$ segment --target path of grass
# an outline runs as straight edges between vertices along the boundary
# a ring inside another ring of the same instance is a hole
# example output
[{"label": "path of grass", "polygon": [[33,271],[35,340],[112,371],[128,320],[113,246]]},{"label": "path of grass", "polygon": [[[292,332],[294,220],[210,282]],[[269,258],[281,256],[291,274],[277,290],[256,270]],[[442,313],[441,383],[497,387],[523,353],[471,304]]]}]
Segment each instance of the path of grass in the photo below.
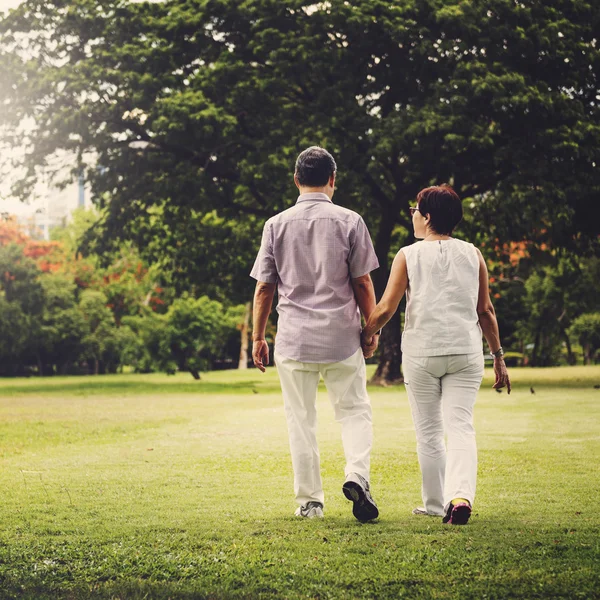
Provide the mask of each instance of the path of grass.
[{"label": "path of grass", "polygon": [[478,400],[477,423],[480,457],[479,489],[474,517],[466,528],[448,528],[437,519],[412,517],[410,510],[419,502],[419,477],[412,426],[403,389],[371,389],[375,423],[372,484],[382,514],[378,524],[361,525],[351,517],[350,506],[340,493],[344,463],[338,430],[324,392],[319,395],[321,456],[326,495],[326,519],[317,522],[295,519],[286,429],[275,373],[227,372],[205,374],[199,383],[186,375],[8,380],[0,381],[0,598],[600,598],[599,490],[600,420],[600,367],[511,371],[516,389],[510,396],[489,391],[489,377]]}]

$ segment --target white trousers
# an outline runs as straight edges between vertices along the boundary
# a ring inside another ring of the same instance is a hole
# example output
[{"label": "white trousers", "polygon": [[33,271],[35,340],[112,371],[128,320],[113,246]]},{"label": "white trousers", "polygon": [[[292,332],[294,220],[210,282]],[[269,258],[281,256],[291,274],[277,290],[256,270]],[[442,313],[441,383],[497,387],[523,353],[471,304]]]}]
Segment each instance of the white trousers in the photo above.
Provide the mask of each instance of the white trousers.
[{"label": "white trousers", "polygon": [[[416,433],[418,458],[422,475],[422,496],[425,508],[431,515],[443,515],[453,498],[465,498],[473,505],[476,490],[477,468],[477,451],[473,421],[473,411],[477,393],[483,377],[484,361],[483,353],[479,352],[474,354],[427,357],[413,357],[403,354],[403,371]],[[447,437],[447,448],[444,442],[444,432]]]},{"label": "white trousers", "polygon": [[319,379],[322,374],[334,411],[335,419],[341,424],[342,440],[346,461],[345,474],[358,473],[369,481],[370,453],[372,445],[372,413],[370,401],[366,388],[366,368],[361,348],[346,360],[332,363],[302,363],[282,356],[275,351],[275,361],[281,384],[288,427],[290,447],[294,474],[294,487],[297,504],[304,505],[310,501],[325,502],[320,471],[320,457],[316,439],[317,423],[316,402]]}]

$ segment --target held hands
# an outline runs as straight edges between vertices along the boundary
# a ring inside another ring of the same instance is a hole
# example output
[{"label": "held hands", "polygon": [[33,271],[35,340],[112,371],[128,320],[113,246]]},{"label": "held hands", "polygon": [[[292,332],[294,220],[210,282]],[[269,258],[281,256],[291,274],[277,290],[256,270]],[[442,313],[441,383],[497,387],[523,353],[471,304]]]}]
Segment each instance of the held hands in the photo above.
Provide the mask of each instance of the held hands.
[{"label": "held hands", "polygon": [[265,372],[265,368],[269,363],[269,348],[267,342],[263,339],[253,341],[252,356],[254,364],[261,372]]},{"label": "held hands", "polygon": [[507,368],[503,358],[499,357],[500,358],[494,358],[494,363],[493,365],[495,377],[495,382],[492,389],[498,389],[502,388],[506,386],[509,395],[511,391],[511,384],[507,370]]},{"label": "held hands", "polygon": [[380,334],[376,334],[370,337],[370,339],[365,338],[363,334],[361,334],[361,346],[363,353],[365,359],[371,358],[375,352],[378,346]]}]

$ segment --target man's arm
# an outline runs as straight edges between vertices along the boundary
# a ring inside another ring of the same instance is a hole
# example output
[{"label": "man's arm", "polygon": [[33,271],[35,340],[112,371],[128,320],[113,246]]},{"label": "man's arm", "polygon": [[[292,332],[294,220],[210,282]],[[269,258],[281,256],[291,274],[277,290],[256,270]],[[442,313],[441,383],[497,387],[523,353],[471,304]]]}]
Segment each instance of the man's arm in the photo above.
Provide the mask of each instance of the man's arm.
[{"label": "man's arm", "polygon": [[365,322],[368,320],[376,305],[376,299],[373,284],[369,273],[360,277],[355,278],[351,280],[355,298]]},{"label": "man's arm", "polygon": [[269,349],[265,337],[266,327],[271,310],[273,300],[276,287],[276,283],[269,283],[258,281],[255,288],[253,312],[253,331],[252,335],[253,343],[252,355],[253,361],[256,367],[263,372],[265,371],[265,366],[269,364]]}]

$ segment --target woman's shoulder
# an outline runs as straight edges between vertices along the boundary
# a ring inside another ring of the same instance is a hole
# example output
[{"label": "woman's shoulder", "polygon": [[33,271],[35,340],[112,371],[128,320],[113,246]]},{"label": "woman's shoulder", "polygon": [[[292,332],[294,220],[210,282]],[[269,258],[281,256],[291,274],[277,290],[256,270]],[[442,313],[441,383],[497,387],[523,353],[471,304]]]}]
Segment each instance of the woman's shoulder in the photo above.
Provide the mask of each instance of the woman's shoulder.
[{"label": "woman's shoulder", "polygon": [[454,243],[453,246],[453,251],[454,259],[460,263],[467,263],[474,267],[474,266],[479,264],[480,251],[473,243],[455,238],[453,238]]},{"label": "woman's shoulder", "polygon": [[459,238],[451,237],[453,238],[450,238],[454,243],[460,246],[467,247],[476,247],[472,243]]},{"label": "woman's shoulder", "polygon": [[[399,249],[399,252],[403,252],[407,258],[411,255],[419,252],[425,249],[437,250],[437,245],[431,242],[423,242],[419,239],[411,244],[404,246]],[[445,244],[449,242],[462,252],[469,252],[478,253],[479,251],[477,247],[473,243],[457,238],[451,238],[444,241]]]},{"label": "woman's shoulder", "polygon": [[414,252],[418,251],[419,243],[420,242],[416,241],[411,244],[404,246],[403,246],[399,249],[398,254],[403,253],[406,259],[408,259]]},{"label": "woman's shoulder", "polygon": [[417,239],[410,244],[403,246],[399,249],[399,251],[408,252],[414,251],[418,249],[422,244],[422,240]]},{"label": "woman's shoulder", "polygon": [[457,247],[461,249],[462,250],[469,250],[476,253],[479,251],[477,247],[473,243],[457,238],[451,238]]}]

